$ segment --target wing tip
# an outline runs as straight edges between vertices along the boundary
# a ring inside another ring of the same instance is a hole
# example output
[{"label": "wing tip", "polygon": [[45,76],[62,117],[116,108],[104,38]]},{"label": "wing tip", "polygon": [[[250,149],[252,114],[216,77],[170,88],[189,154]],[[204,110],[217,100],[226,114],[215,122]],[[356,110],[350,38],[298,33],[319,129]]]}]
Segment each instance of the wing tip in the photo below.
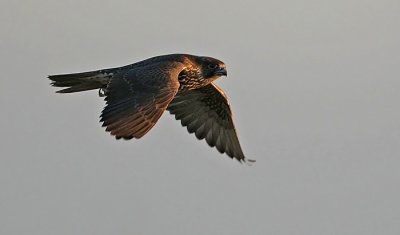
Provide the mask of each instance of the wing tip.
[{"label": "wing tip", "polygon": [[244,157],[242,158],[232,157],[232,158],[237,160],[238,161],[242,164],[247,164],[245,165],[251,166],[257,161],[253,159],[249,159]]},{"label": "wing tip", "polygon": [[243,159],[243,163],[247,164],[248,166],[252,166],[256,161],[257,160],[251,159]]}]

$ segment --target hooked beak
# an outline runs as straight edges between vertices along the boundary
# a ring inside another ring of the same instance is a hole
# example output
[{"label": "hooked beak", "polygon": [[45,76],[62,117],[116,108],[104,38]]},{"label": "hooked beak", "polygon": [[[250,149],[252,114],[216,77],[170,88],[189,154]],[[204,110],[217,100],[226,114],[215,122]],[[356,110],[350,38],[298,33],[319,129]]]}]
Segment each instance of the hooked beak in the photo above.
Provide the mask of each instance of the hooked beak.
[{"label": "hooked beak", "polygon": [[220,67],[215,73],[216,75],[221,76],[227,76],[227,71],[225,67]]}]

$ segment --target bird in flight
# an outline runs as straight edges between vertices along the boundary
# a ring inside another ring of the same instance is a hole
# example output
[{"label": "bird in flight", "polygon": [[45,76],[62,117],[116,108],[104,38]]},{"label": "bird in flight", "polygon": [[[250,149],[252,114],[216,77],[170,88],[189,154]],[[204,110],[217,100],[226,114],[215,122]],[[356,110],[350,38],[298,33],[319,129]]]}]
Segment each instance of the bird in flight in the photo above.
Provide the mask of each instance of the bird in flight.
[{"label": "bird in flight", "polygon": [[173,114],[190,133],[194,133],[198,139],[205,139],[210,146],[215,147],[221,153],[225,153],[230,157],[242,162],[255,160],[246,159],[241,148],[233,121],[232,114],[227,98],[222,90],[212,82],[221,76],[227,76],[227,71],[224,62],[211,57],[199,56],[184,54],[171,54],[151,58],[125,66],[80,73],[47,76],[52,81],[51,86],[62,87],[57,93],[71,93],[99,89],[99,96],[105,97],[106,105],[100,116],[104,128],[118,139],[124,139],[141,138],[154,126],[165,110]]}]

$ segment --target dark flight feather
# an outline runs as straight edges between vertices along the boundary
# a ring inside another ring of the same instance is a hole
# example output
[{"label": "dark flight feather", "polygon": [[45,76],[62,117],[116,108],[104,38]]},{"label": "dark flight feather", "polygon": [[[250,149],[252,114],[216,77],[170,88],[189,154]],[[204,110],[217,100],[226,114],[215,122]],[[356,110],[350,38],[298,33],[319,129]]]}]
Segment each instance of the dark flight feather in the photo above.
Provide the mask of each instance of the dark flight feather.
[{"label": "dark flight feather", "polygon": [[235,128],[233,123],[231,109],[225,96],[219,88],[215,84],[210,84],[204,87],[184,93],[178,93],[167,108],[171,114],[174,114],[177,120],[181,120],[181,124],[187,127],[189,133],[194,133],[198,139],[205,139],[208,144],[212,147],[216,147],[219,152],[225,153],[232,158],[235,158],[240,161],[244,160],[245,157],[239,143]]}]

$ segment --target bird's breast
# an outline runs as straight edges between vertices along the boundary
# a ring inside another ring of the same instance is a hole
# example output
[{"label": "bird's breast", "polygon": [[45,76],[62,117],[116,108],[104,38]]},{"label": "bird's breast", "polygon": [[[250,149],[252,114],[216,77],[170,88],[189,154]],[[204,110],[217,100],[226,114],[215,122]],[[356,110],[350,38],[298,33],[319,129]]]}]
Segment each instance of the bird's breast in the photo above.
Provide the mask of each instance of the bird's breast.
[{"label": "bird's breast", "polygon": [[187,69],[181,72],[178,77],[178,80],[180,84],[180,90],[188,90],[197,89],[206,85],[208,85],[209,82],[204,78],[202,77],[200,72],[198,70],[190,69],[191,70]]}]

